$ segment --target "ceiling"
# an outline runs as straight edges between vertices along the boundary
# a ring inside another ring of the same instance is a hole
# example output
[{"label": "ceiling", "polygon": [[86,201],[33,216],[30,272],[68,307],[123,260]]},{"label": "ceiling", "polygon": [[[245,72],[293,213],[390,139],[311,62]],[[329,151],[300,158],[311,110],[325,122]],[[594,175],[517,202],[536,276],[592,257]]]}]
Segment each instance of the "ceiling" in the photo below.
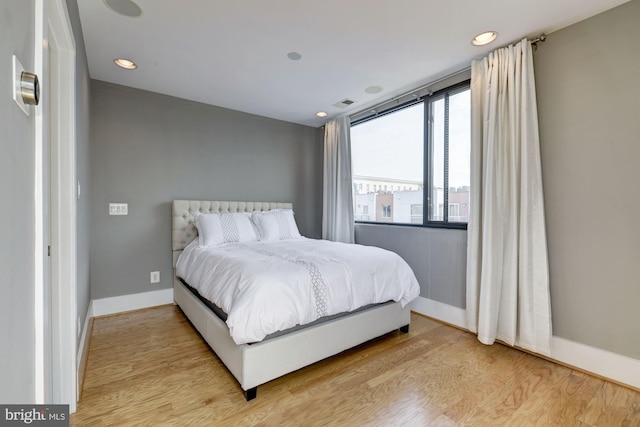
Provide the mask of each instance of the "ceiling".
[{"label": "ceiling", "polygon": [[[179,0],[133,0],[143,12],[139,17],[124,16],[107,7],[104,1],[126,5],[131,0],[78,0],[91,78],[291,122],[317,127],[334,117],[363,110],[389,98],[469,66],[471,60],[503,45],[542,33],[549,33],[621,4],[629,0],[438,0]],[[497,41],[479,48],[470,44],[473,36],[488,30],[498,31]],[[119,69],[112,60],[120,57],[131,59],[139,66],[134,71]],[[332,106],[346,98],[357,101],[346,109]],[[379,86],[384,89],[375,95],[364,92],[369,86]],[[298,52],[302,58],[294,61],[286,57],[289,52]],[[315,117],[317,111],[327,111],[328,118]]]}]

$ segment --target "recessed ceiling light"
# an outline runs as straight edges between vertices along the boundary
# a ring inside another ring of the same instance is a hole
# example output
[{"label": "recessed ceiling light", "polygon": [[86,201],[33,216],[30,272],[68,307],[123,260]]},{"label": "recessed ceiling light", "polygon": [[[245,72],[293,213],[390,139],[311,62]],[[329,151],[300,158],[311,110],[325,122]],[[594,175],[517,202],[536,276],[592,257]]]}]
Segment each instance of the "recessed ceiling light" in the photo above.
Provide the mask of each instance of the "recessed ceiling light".
[{"label": "recessed ceiling light", "polygon": [[127,59],[121,58],[116,58],[118,59],[114,59],[115,64],[122,68],[130,70],[133,70],[137,68],[137,65],[132,61]]},{"label": "recessed ceiling light", "polygon": [[369,94],[375,94],[380,93],[383,89],[382,87],[378,86],[370,86],[365,89],[365,92]]},{"label": "recessed ceiling light", "polygon": [[318,117],[323,118],[328,116],[328,113],[323,111],[319,111],[321,112],[317,112],[316,115]]},{"label": "recessed ceiling light", "polygon": [[302,56],[300,53],[294,51],[287,53],[287,57],[291,60],[295,61],[300,60]]},{"label": "recessed ceiling light", "polygon": [[485,45],[495,40],[497,36],[497,32],[493,31],[488,31],[477,35],[472,41],[473,46],[474,45],[479,46]]},{"label": "recessed ceiling light", "polygon": [[130,17],[138,17],[142,15],[142,10],[137,4],[130,0],[103,0],[106,6],[113,11],[119,14]]}]

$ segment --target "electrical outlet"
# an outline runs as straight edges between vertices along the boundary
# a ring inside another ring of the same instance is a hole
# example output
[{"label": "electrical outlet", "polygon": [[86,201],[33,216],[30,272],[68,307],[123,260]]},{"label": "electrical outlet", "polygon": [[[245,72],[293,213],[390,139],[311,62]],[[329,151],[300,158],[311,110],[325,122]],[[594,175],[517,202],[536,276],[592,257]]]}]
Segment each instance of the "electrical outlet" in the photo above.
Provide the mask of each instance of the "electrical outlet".
[{"label": "electrical outlet", "polygon": [[150,283],[159,283],[160,281],[160,272],[158,271],[154,271],[150,273]]}]

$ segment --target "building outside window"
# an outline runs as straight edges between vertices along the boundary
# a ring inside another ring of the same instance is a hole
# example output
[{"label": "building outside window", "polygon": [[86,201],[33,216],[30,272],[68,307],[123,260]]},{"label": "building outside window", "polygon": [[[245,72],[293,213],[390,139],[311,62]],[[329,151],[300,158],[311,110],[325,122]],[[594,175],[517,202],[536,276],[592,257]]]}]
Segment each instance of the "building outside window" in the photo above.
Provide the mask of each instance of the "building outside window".
[{"label": "building outside window", "polygon": [[458,228],[466,228],[469,210],[470,173],[470,97],[469,81],[392,108],[353,123],[351,129],[353,183],[372,185],[376,200],[371,201],[377,214],[367,222],[410,224]]},{"label": "building outside window", "polygon": [[423,204],[412,204],[410,205],[411,213],[411,223],[416,224],[420,224],[422,223],[423,213]]},{"label": "building outside window", "polygon": [[450,219],[457,218],[461,217],[460,216],[460,205],[457,203],[450,203],[449,206],[449,215]]}]

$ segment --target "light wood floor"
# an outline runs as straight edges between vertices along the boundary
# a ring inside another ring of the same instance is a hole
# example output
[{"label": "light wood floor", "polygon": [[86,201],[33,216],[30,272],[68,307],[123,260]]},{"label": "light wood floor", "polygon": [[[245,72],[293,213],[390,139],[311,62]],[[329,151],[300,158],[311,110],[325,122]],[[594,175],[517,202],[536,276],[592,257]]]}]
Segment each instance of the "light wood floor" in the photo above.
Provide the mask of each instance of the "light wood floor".
[{"label": "light wood floor", "polygon": [[356,426],[444,426],[463,425],[486,426],[640,426],[640,393],[575,371],[501,345],[483,346],[473,335],[414,314],[409,335],[396,332],[261,386],[255,400],[246,402],[238,384],[187,321],[179,309],[172,305],[95,319],[83,392],[76,414],[71,417],[71,425],[84,426],[118,425],[234,426],[238,425],[309,426],[341,425]]}]

